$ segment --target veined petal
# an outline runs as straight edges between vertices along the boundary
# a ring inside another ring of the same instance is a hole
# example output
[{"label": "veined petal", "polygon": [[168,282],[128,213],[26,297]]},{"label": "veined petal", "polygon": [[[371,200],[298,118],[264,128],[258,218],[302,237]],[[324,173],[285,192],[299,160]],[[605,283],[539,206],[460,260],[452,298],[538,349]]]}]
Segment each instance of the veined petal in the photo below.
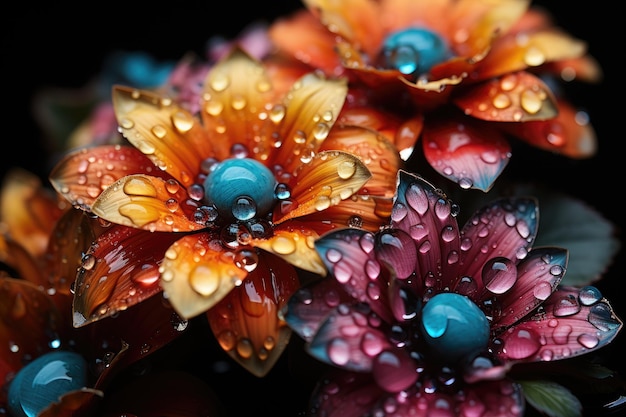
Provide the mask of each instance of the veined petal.
[{"label": "veined petal", "polygon": [[242,283],[248,273],[245,269],[238,267],[235,262],[235,253],[223,249],[220,242],[213,242],[214,237],[206,232],[182,237],[167,249],[163,263],[160,284],[164,291],[166,297],[179,315],[187,320],[205,312],[216,304],[234,288]]},{"label": "veined petal", "polygon": [[272,87],[272,83],[260,62],[250,56],[239,47],[234,47],[227,56],[219,61],[209,72],[204,82],[203,104],[201,113],[204,126],[210,138],[209,142],[215,147],[215,157],[221,161],[230,155],[232,145],[241,144],[247,147],[250,154],[259,160],[264,160],[273,148],[266,142],[273,138],[260,136],[260,131],[263,119],[259,115],[268,111],[268,104],[272,102],[276,94]]},{"label": "veined petal", "polygon": [[114,226],[99,236],[83,259],[76,278],[73,308],[73,317],[74,327],[80,327],[103,318],[111,316],[132,306],[140,303],[156,294],[161,292],[159,285],[159,270],[165,251],[177,237],[175,234],[151,232],[124,226]]},{"label": "veined petal", "polygon": [[[392,347],[383,330],[370,326],[368,316],[372,314],[366,304],[360,305],[341,305],[336,309],[332,310],[321,325],[315,335],[306,347],[309,353],[320,361],[352,371],[368,372],[372,370],[373,358],[382,351]],[[370,342],[376,351],[367,351]]]},{"label": "veined petal", "polygon": [[392,207],[392,198],[382,198],[374,196],[356,194],[334,206],[332,206],[320,212],[315,212],[302,217],[300,220],[320,235],[331,230],[336,228],[353,227],[361,228],[373,232],[378,231],[380,227],[388,223]]},{"label": "veined petal", "polygon": [[357,193],[371,177],[371,173],[359,158],[349,153],[338,151],[324,151],[316,154],[311,161],[300,166],[289,185],[291,190],[291,204],[279,206],[274,213],[274,220],[277,224],[287,220],[324,210],[329,207],[335,205]]},{"label": "veined petal", "polygon": [[151,160],[160,169],[166,171],[187,187],[196,180],[196,176],[199,172],[202,160],[213,155],[212,141],[208,140],[206,132],[199,121],[188,111],[175,103],[169,98],[150,92],[122,86],[113,86],[113,103],[117,119],[124,137]]},{"label": "veined petal", "polygon": [[[531,311],[546,300],[556,289],[562,279],[567,267],[568,253],[565,249],[555,248],[543,248],[532,250],[517,266],[517,278],[510,290],[498,295],[498,303],[502,313],[493,318],[492,329],[511,325],[524,317]],[[494,295],[486,290],[482,299],[488,299]]]},{"label": "veined petal", "polygon": [[510,145],[503,134],[490,125],[478,125],[473,123],[467,118],[462,121],[451,117],[427,125],[422,136],[424,154],[430,165],[443,176],[457,183],[464,189],[470,188],[477,189],[487,192],[493,185],[508,163],[511,155]]},{"label": "veined petal", "polygon": [[523,123],[507,123],[502,126],[505,131],[531,145],[575,159],[585,159],[595,155],[598,148],[597,138],[594,129],[584,114],[578,112],[566,101],[558,100],[558,115],[553,119],[542,121],[530,121]]},{"label": "veined petal", "polygon": [[271,370],[287,345],[292,331],[278,314],[299,285],[297,272],[291,265],[272,255],[260,253],[256,268],[248,274],[240,286],[234,288],[219,302],[206,313],[212,331],[223,350],[238,363],[255,376],[263,377]]},{"label": "veined petal", "polygon": [[500,338],[503,342],[501,350],[497,353],[501,359],[511,361],[548,361],[569,358],[595,351],[611,342],[623,326],[622,321],[616,316],[607,300],[602,297],[598,290],[593,287],[576,288],[572,287],[561,287],[543,304],[543,308],[531,318],[509,328]]},{"label": "veined petal", "polygon": [[503,74],[524,70],[529,67],[535,67],[546,63],[577,58],[584,55],[587,49],[586,42],[573,38],[564,32],[553,29],[540,31],[532,33],[519,33],[511,34],[494,43],[492,48],[480,65],[476,69],[477,79],[484,79],[501,76]]},{"label": "veined petal", "polygon": [[316,274],[325,275],[326,271],[323,264],[314,248],[314,240],[319,237],[315,232],[306,225],[302,225],[295,222],[288,222],[277,226],[274,230],[274,235],[267,239],[258,239],[253,241],[253,246],[263,249],[280,257],[289,263],[294,266]]},{"label": "veined petal", "polygon": [[284,102],[273,109],[272,113],[266,123],[265,134],[272,136],[276,133],[281,145],[271,153],[271,160],[267,161],[266,166],[277,164],[289,173],[293,173],[299,166],[308,161],[315,155],[322,143],[326,138],[337,119],[344,104],[347,93],[347,79],[327,79],[320,75],[309,73],[300,78],[286,95]]},{"label": "veined petal", "polygon": [[337,125],[324,142],[319,150],[341,150],[353,154],[361,160],[370,172],[372,176],[360,192],[362,194],[369,194],[384,197],[392,197],[394,193],[396,175],[403,162],[400,158],[398,151],[389,140],[376,131],[363,127],[357,126]]},{"label": "veined petal", "polygon": [[[503,198],[492,202],[478,210],[465,224],[461,232],[462,247],[461,260],[463,266],[463,275],[477,278],[482,276],[483,267],[488,260],[494,257],[494,253],[489,251],[483,252],[482,248],[498,247],[497,256],[505,258],[514,262],[525,257],[532,246],[538,230],[538,210],[537,201],[533,198],[518,197],[520,198]],[[482,286],[482,280],[476,280]]]},{"label": "veined petal", "polygon": [[195,209],[195,204],[191,203],[185,188],[175,180],[165,180],[161,178],[144,175],[131,175],[118,180],[101,193],[99,197],[93,203],[92,212],[105,220],[122,225],[152,231],[177,232],[184,232],[202,230],[205,226],[192,220]]},{"label": "veined petal", "polygon": [[523,122],[552,119],[558,114],[556,99],[548,86],[538,77],[527,72],[518,72],[505,75],[500,78],[495,78],[468,88],[465,92],[454,99],[454,103],[462,109],[465,114],[482,120],[508,122]]},{"label": "veined petal", "polygon": [[94,147],[77,149],[69,152],[55,165],[49,176],[50,181],[55,190],[73,205],[89,212],[94,201],[102,191],[119,179],[127,175],[136,174],[144,174],[169,179],[170,175],[156,167],[146,156],[136,149],[130,146],[116,145],[105,145]]}]

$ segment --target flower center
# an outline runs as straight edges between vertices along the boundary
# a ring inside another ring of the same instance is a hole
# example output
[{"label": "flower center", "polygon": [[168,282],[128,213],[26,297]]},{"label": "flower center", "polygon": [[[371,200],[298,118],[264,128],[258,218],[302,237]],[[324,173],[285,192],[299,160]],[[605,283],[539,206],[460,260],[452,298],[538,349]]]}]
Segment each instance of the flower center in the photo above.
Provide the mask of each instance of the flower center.
[{"label": "flower center", "polygon": [[450,58],[452,54],[444,40],[438,35],[426,29],[418,28],[408,28],[408,29],[396,32],[388,36],[384,43],[382,51],[382,56],[385,68],[391,68],[399,70],[403,74],[419,76],[428,73],[433,66]]},{"label": "flower center", "polygon": [[490,328],[489,322],[482,311],[468,297],[453,293],[442,293],[436,295],[427,302],[422,311],[421,326],[424,338],[434,354],[447,363],[454,363],[464,360],[471,360],[487,346],[489,340]]},{"label": "flower center", "polygon": [[270,212],[275,202],[275,194],[276,180],[271,171],[261,163],[253,159],[245,158],[231,158],[223,161],[205,178],[204,185],[207,201],[215,206],[220,215],[242,221],[251,219],[256,216],[262,216]]}]

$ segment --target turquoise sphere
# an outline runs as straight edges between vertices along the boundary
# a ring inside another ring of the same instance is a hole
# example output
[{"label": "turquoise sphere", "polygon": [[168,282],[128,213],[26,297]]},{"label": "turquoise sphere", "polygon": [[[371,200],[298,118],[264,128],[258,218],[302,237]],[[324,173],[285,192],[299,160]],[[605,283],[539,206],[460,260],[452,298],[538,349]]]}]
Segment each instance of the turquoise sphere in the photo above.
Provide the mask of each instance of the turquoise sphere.
[{"label": "turquoise sphere", "polygon": [[276,180],[272,172],[260,162],[253,159],[246,158],[240,159],[233,158],[222,161],[207,177],[204,183],[205,193],[208,203],[214,205],[221,216],[238,220],[249,220],[254,217],[265,215],[272,209],[276,200],[275,195]]},{"label": "turquoise sphere", "polygon": [[459,294],[451,293],[442,293],[434,296],[427,302],[422,310],[421,321],[422,334],[435,356],[447,363],[455,363],[465,360],[470,360],[487,347],[490,335],[490,327],[489,322],[478,306],[467,297]]},{"label": "turquoise sphere", "polygon": [[392,34],[384,41],[383,52],[388,66],[398,70],[404,74],[410,74],[419,75],[428,73],[433,66],[447,60],[451,55],[448,47],[446,43],[440,36],[433,32],[422,28],[409,28]]},{"label": "turquoise sphere", "polygon": [[35,417],[52,403],[58,402],[60,397],[69,392],[83,388],[87,383],[87,364],[84,358],[77,353],[66,351],[53,351],[40,356],[22,368],[10,383],[8,393],[8,407],[13,417]]}]

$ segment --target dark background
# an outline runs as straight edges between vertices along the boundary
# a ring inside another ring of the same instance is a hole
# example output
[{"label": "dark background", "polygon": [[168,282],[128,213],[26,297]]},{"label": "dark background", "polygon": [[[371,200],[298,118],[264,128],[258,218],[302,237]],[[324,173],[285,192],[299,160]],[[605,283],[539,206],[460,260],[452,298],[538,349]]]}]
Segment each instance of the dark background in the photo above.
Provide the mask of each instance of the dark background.
[{"label": "dark background", "polygon": [[[0,175],[12,166],[21,166],[38,174],[45,180],[50,168],[50,153],[42,141],[42,132],[32,116],[32,99],[34,93],[47,86],[75,88],[85,85],[100,69],[105,57],[113,51],[146,51],[157,59],[177,60],[190,50],[203,54],[206,41],[213,35],[235,36],[250,22],[258,20],[269,21],[302,6],[297,0],[273,1],[267,2],[224,2],[219,4],[209,1],[181,1],[141,7],[118,1],[95,3],[90,8],[56,4],[34,5],[29,2],[15,2],[11,11],[5,11],[2,26],[2,59],[1,78],[3,87],[0,159]],[[599,60],[606,75],[600,85],[570,85],[566,87],[571,101],[588,112],[599,138],[599,153],[590,160],[574,161],[544,152],[529,150],[533,163],[528,167],[516,162],[515,153],[509,169],[518,175],[536,179],[584,200],[614,222],[622,239],[624,230],[623,201],[626,162],[621,153],[625,136],[625,77],[624,66],[625,18],[620,2],[604,0],[592,2],[557,2],[544,0],[533,3],[546,6],[551,10],[557,23],[573,35],[588,42],[590,53]],[[625,269],[623,250],[598,286],[609,299],[621,319],[626,319],[626,291],[622,290]],[[626,374],[622,359],[626,346],[624,330],[603,352],[612,367]],[[274,373],[265,381],[279,391],[291,389],[290,383]],[[239,389],[246,390],[248,376],[243,376]]]}]

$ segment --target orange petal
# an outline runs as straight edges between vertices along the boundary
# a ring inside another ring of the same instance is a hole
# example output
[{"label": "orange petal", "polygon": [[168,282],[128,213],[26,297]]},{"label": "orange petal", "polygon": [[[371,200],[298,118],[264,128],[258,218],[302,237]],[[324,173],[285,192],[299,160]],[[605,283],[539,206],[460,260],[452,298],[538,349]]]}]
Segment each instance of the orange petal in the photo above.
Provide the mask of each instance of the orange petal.
[{"label": "orange petal", "polygon": [[299,79],[287,95],[282,105],[278,105],[271,111],[270,118],[267,122],[268,134],[277,133],[280,146],[274,150],[266,165],[271,166],[276,163],[286,172],[293,173],[299,166],[312,158],[328,135],[344,104],[347,93],[347,81],[343,79],[331,80],[315,74],[310,73]]},{"label": "orange petal", "polygon": [[289,264],[268,254],[261,254],[256,268],[250,273],[240,286],[236,287],[217,304],[207,312],[208,321],[215,336],[223,350],[248,371],[258,377],[263,377],[270,371],[286,347],[291,335],[291,330],[278,315],[288,299],[298,288],[299,283],[297,271]]},{"label": "orange petal", "polygon": [[13,168],[5,175],[0,192],[0,220],[11,237],[22,246],[31,254],[36,257],[43,253],[48,243],[48,238],[56,222],[66,207],[59,203],[56,195],[47,188],[43,187],[41,181],[35,174],[19,168]]},{"label": "orange petal", "polygon": [[598,83],[603,80],[604,74],[601,65],[596,59],[589,55],[586,55],[582,57],[570,59],[565,59],[555,62],[548,63],[542,67],[542,70],[556,74],[558,74],[563,80],[568,81],[576,80],[591,83]]},{"label": "orange petal", "polygon": [[113,103],[116,115],[121,131],[125,138],[139,150],[152,160],[153,164],[170,174],[186,186],[192,185],[200,171],[201,162],[208,157],[214,156],[211,141],[207,139],[207,134],[200,122],[188,111],[172,102],[172,100],[149,91],[142,91],[127,87],[115,86],[113,90]]},{"label": "orange petal", "polygon": [[186,189],[175,180],[171,179],[166,181],[161,178],[144,175],[131,175],[120,179],[103,191],[93,204],[91,212],[106,220],[121,225],[153,231],[182,232],[200,230],[206,226],[192,221],[197,203],[188,197]]},{"label": "orange petal", "polygon": [[524,122],[549,119],[555,117],[558,111],[555,98],[549,87],[536,76],[526,72],[517,72],[519,73],[508,74],[498,79],[493,79],[470,88],[454,99],[454,103],[462,109],[465,114],[480,119],[492,121]]},{"label": "orange petal", "polygon": [[309,163],[300,165],[299,170],[295,173],[289,186],[291,191],[291,201],[287,204],[280,205],[274,213],[274,223],[280,223],[286,220],[323,210],[342,201],[357,193],[371,177],[371,173],[358,157],[348,153],[339,151],[324,151],[316,154]]},{"label": "orange petal", "polygon": [[510,145],[502,133],[488,124],[483,125],[473,124],[471,119],[464,121],[451,117],[443,118],[436,121],[432,120],[426,127],[422,138],[424,154],[430,165],[443,176],[459,184],[460,188],[468,188],[479,189],[486,192],[492,187],[494,182],[507,165],[511,155]]},{"label": "orange petal", "polygon": [[254,245],[259,248],[263,249],[280,257],[295,267],[318,274],[325,275],[326,270],[314,247],[314,241],[320,236],[306,224],[301,224],[297,222],[288,222],[278,226],[274,229],[274,235],[268,239],[254,241]]},{"label": "orange petal", "polygon": [[523,70],[529,67],[536,67],[551,62],[581,57],[586,51],[587,47],[586,43],[574,38],[563,32],[553,29],[544,31],[524,34],[513,34],[495,42],[492,49],[481,63],[476,68],[475,72],[477,79],[485,79]]},{"label": "orange petal", "polygon": [[253,249],[240,249],[237,253],[224,250],[219,239],[206,232],[193,235],[185,236],[174,243],[167,251],[163,262],[160,282],[167,298],[173,307],[181,317],[188,319],[203,313],[215,305],[234,288],[239,285],[248,273],[243,267],[236,266],[237,258],[253,258],[257,256]]},{"label": "orange petal", "polygon": [[158,284],[160,267],[165,251],[178,236],[174,233],[152,233],[138,229],[121,226],[113,226],[99,237],[84,257],[76,279],[73,307],[73,315],[74,327],[80,327],[115,314],[141,302],[162,291]]},{"label": "orange petal", "polygon": [[557,117],[551,120],[520,123],[508,123],[503,125],[504,130],[513,136],[539,148],[575,159],[582,159],[591,157],[596,154],[598,146],[596,134],[586,115],[578,112],[568,103],[561,100],[559,104],[559,113]]},{"label": "orange petal", "polygon": [[374,130],[358,126],[351,126],[341,125],[332,129],[330,135],[324,142],[320,150],[342,150],[357,156],[370,172],[372,176],[359,193],[387,197],[394,196],[397,170],[403,165],[397,150],[389,140]]},{"label": "orange petal", "polygon": [[0,234],[0,269],[4,271],[0,275],[1,276],[5,275],[14,278],[20,278],[41,286],[45,288],[49,285],[46,277],[42,270],[39,258],[35,258],[22,246],[17,242],[8,234]]},{"label": "orange petal", "polygon": [[118,145],[105,145],[96,147],[84,148],[71,151],[65,154],[52,170],[49,177],[51,183],[55,190],[74,206],[90,211],[94,201],[102,191],[117,180],[127,175],[134,174],[147,174],[169,179],[171,176],[157,168],[147,157],[133,147]]},{"label": "orange petal", "polygon": [[335,228],[342,227],[356,227],[365,229],[374,232],[378,231],[381,227],[389,223],[389,219],[393,202],[391,198],[386,198],[369,195],[354,195],[348,199],[342,201],[338,204],[323,211],[310,214],[301,218],[302,222],[315,231],[320,235]]},{"label": "orange petal", "polygon": [[216,158],[220,160],[227,158],[231,153],[231,147],[236,144],[244,145],[256,159],[264,160],[272,147],[263,141],[259,142],[259,130],[268,109],[266,105],[274,99],[276,93],[272,89],[272,84],[261,63],[253,58],[241,49],[236,47],[223,59],[218,62],[210,71],[204,83],[203,105],[201,114],[203,123],[211,142],[215,146]]}]

